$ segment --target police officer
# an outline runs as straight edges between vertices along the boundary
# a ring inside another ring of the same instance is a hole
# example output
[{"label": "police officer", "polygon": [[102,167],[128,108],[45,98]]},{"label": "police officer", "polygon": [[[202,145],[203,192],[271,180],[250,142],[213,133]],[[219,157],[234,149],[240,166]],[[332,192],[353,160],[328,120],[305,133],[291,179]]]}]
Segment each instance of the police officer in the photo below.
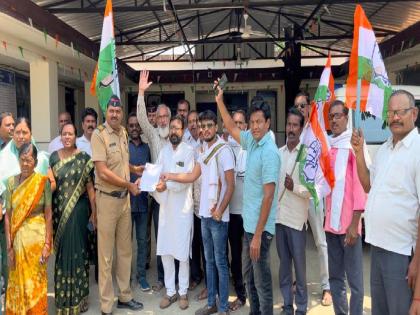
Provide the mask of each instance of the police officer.
[{"label": "police officer", "polygon": [[112,278],[112,268],[114,247],[116,247],[116,278],[120,294],[118,301],[117,308],[124,308],[132,310],[139,310],[143,308],[142,303],[133,300],[130,284],[130,275],[132,255],[132,242],[131,233],[132,229],[131,214],[129,199],[129,192],[135,195],[139,195],[138,183],[130,183],[128,137],[125,129],[121,124],[123,113],[120,99],[114,95],[109,100],[106,113],[106,122],[95,130],[91,138],[92,152],[92,159],[95,164],[95,180],[97,215],[98,251],[99,273],[99,292],[102,314],[112,314],[112,310],[114,298],[114,292]]}]

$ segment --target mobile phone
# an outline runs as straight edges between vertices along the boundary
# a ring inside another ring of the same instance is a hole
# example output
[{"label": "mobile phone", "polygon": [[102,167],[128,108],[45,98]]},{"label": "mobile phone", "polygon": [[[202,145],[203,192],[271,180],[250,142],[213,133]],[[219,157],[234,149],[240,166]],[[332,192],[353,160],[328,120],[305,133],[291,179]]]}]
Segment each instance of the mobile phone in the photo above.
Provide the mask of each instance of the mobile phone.
[{"label": "mobile phone", "polygon": [[215,95],[217,96],[218,95],[218,91],[217,86],[219,86],[223,91],[226,86],[228,82],[228,81],[227,77],[225,73],[223,73],[221,77],[218,81],[218,84],[214,86]]}]

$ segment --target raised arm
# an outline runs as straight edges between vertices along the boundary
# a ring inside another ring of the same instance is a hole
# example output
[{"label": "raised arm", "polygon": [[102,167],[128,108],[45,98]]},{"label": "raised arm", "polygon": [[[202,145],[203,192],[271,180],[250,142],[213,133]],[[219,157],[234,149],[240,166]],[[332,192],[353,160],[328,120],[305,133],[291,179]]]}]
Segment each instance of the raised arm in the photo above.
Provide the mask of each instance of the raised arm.
[{"label": "raised arm", "polygon": [[[223,122],[230,135],[239,143],[240,143],[240,134],[241,130],[237,127],[227,109],[224,103],[223,98],[223,91],[218,85],[217,87],[218,91],[218,95],[215,98],[219,111],[220,111]],[[215,81],[216,86],[218,82],[219,81]]]},{"label": "raised arm", "polygon": [[144,134],[149,141],[153,140],[152,133],[154,132],[154,128],[148,120],[147,115],[145,102],[144,95],[145,91],[151,86],[152,82],[148,82],[149,71],[144,71],[144,70],[140,72],[139,84],[138,86],[139,90],[137,104],[137,118],[140,126]]},{"label": "raised arm", "polygon": [[357,171],[360,182],[365,192],[369,193],[371,187],[370,178],[370,172],[366,164],[364,153],[364,148],[363,150],[364,142],[363,132],[361,129],[357,130],[353,130],[353,132],[351,140],[351,144],[355,154],[357,167]]}]

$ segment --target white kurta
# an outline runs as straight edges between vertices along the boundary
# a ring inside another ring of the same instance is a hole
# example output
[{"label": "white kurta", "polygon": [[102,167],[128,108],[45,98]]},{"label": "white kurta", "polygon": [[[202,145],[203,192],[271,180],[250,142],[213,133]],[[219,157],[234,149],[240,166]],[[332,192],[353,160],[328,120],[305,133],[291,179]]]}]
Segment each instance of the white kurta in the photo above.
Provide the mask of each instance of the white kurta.
[{"label": "white kurta", "polygon": [[[155,192],[152,194],[160,205],[157,247],[157,255],[170,255],[181,261],[188,261],[190,254],[193,232],[193,209],[192,184],[184,184],[168,181],[167,183],[167,190],[161,193]],[[194,151],[192,147],[182,141],[174,152],[172,145],[168,144],[164,146],[160,153],[156,164],[162,165],[162,172],[179,173],[188,173],[192,171],[194,167]]]}]

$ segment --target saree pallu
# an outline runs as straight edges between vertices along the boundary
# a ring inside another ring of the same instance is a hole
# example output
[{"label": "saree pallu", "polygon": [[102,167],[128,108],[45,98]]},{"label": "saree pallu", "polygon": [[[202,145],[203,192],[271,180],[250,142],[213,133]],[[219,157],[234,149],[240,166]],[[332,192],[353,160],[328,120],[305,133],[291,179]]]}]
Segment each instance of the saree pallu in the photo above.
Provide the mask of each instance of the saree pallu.
[{"label": "saree pallu", "polygon": [[89,204],[85,186],[92,178],[93,163],[85,152],[81,152],[69,158],[61,160],[56,152],[51,155],[50,164],[57,184],[57,188],[53,196],[53,216],[54,238],[54,248],[56,256],[55,267],[55,302],[57,315],[78,314],[87,310],[89,290],[89,249],[88,236]]},{"label": "saree pallu", "polygon": [[45,206],[51,205],[50,190],[49,182],[46,177],[39,174],[33,174],[18,187],[16,187],[15,178],[10,178],[7,185],[6,198],[6,204],[7,210],[10,215],[10,227],[12,238],[12,243],[15,256],[15,268],[9,267],[9,277],[6,298],[6,315],[40,315],[47,314],[47,264],[40,264],[40,260],[43,248],[45,244],[46,230],[44,211]]}]

